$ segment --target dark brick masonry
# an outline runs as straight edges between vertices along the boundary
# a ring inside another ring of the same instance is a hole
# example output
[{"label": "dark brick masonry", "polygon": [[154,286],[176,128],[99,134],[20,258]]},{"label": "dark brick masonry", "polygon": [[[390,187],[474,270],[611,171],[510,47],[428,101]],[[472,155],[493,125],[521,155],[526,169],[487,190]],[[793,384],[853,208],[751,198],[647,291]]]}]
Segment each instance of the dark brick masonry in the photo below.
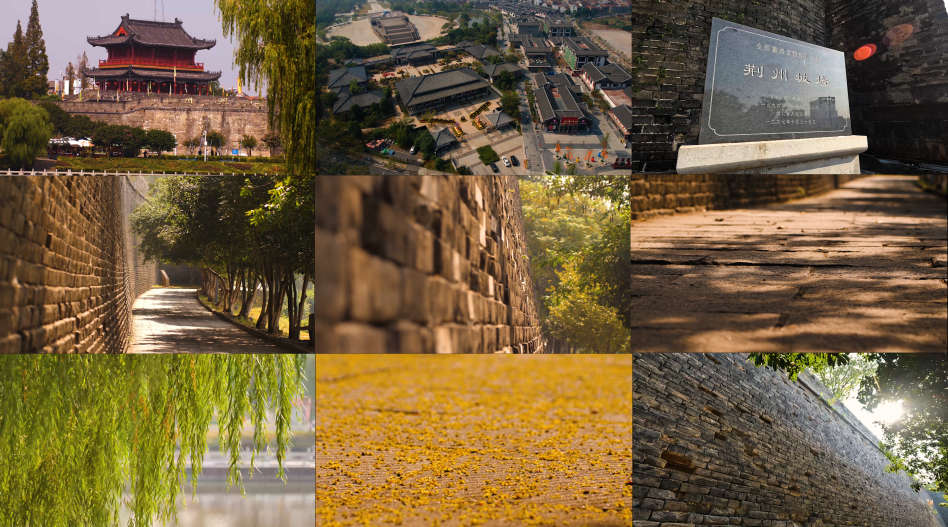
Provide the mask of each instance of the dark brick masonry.
[{"label": "dark brick masonry", "polygon": [[632,199],[631,203],[633,219],[644,219],[659,214],[671,214],[675,212],[689,212],[700,208],[709,209],[741,208],[764,205],[807,196],[814,196],[834,189],[846,182],[861,176],[831,175],[633,175],[631,189]]},{"label": "dark brick masonry", "polygon": [[[948,109],[948,18],[941,0],[772,0],[632,0],[633,111],[631,145],[634,172],[675,170],[679,146],[698,141],[712,17],[717,17],[843,52],[846,56],[849,94],[854,134],[869,136],[869,154],[943,162],[948,161],[948,121],[941,117]],[[873,43],[878,46],[877,56],[857,63],[852,55],[860,46]],[[910,38],[896,43],[906,32],[894,29],[905,24],[912,28]]]},{"label": "dark brick masonry", "polygon": [[887,463],[870,433],[840,404],[831,408],[817,393],[830,396],[818,381],[804,374],[796,384],[770,369],[754,367],[743,354],[633,354],[633,510],[636,527],[691,527],[705,525],[727,525],[784,527],[857,525],[868,527],[938,527],[921,495],[911,490],[908,476],[883,472]]},{"label": "dark brick masonry", "polygon": [[130,339],[132,302],[155,283],[156,265],[143,263],[137,252],[128,222],[129,215],[145,198],[148,183],[139,176],[0,176],[0,353],[33,352],[76,353],[96,352],[125,353]]},{"label": "dark brick masonry", "polygon": [[457,353],[532,352],[542,351],[537,306],[534,296],[516,176],[414,176],[316,176],[316,197],[315,348],[318,353],[349,352]]}]

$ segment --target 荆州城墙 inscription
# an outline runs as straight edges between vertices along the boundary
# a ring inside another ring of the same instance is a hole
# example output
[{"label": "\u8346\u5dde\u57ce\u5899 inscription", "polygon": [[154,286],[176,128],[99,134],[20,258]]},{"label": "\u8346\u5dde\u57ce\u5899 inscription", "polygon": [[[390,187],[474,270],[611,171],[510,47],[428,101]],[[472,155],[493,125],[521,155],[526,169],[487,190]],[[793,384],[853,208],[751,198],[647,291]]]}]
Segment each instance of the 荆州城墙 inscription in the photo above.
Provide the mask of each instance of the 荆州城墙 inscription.
[{"label": "\u8346\u5dde\u57ce\u5899 inscription", "polygon": [[852,135],[844,58],[843,53],[715,18],[712,27],[699,143],[703,144],[845,136]]}]

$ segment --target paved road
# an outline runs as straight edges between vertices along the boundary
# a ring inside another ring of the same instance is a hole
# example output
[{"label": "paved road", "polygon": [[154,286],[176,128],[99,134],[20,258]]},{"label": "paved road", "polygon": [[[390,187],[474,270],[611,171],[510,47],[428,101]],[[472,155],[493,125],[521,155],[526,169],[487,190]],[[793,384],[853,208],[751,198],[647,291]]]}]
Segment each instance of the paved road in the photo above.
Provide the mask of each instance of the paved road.
[{"label": "paved road", "polygon": [[826,195],[757,209],[685,214],[632,223],[633,291],[632,334],[633,352],[945,352],[948,345],[946,246],[948,234],[948,211],[944,200],[917,190],[914,176],[874,176],[855,181]]},{"label": "paved road", "polygon": [[316,415],[316,524],[325,525],[349,524],[378,526],[433,527],[541,525],[614,527],[632,525],[632,356],[526,356],[519,360],[485,360],[481,357],[449,357],[341,355],[316,357],[317,410]]},{"label": "paved road", "polygon": [[157,288],[145,293],[136,300],[133,306],[133,339],[129,353],[282,353],[282,348],[257,339],[229,323],[208,312],[197,300],[193,289]]}]

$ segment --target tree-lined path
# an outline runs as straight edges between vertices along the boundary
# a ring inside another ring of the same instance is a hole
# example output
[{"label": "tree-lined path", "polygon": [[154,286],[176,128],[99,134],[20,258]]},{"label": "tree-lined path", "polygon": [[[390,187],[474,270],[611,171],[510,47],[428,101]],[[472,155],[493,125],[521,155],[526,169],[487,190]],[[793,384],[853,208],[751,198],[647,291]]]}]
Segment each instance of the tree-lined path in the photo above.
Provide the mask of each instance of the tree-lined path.
[{"label": "tree-lined path", "polygon": [[948,348],[948,270],[945,263],[948,250],[948,206],[944,200],[917,189],[914,176],[874,176],[850,182],[845,187],[822,196],[755,209],[718,211],[670,216],[632,224],[632,344],[634,352],[943,352]]},{"label": "tree-lined path", "polygon": [[200,304],[193,289],[157,288],[149,291],[140,296],[133,305],[133,338],[129,353],[283,353],[282,348],[254,337],[211,313]]}]

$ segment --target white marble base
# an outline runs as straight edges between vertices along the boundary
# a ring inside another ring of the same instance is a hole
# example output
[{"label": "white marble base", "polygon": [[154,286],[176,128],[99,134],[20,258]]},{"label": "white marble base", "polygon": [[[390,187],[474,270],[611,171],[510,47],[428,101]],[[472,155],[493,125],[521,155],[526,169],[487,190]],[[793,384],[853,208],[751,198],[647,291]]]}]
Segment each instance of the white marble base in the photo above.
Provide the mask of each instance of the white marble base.
[{"label": "white marble base", "polygon": [[858,155],[868,149],[866,136],[842,136],[838,137],[701,145],[680,146],[676,170],[680,174],[699,174],[722,173],[749,174],[860,174]]}]

